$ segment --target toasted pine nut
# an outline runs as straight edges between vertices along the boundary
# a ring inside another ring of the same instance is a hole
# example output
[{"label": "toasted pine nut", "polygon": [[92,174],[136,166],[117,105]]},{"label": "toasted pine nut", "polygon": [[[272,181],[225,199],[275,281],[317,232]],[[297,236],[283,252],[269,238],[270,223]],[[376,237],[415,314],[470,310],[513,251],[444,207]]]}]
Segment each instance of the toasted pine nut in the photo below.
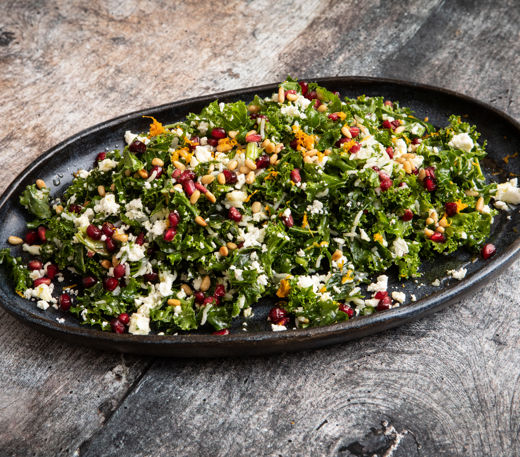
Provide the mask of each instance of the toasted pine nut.
[{"label": "toasted pine nut", "polygon": [[211,280],[209,276],[207,275],[205,276],[204,276],[201,282],[199,290],[203,292],[205,292],[209,289],[211,284]]},{"label": "toasted pine nut", "polygon": [[429,217],[426,220],[426,224],[430,225],[434,224],[434,222],[433,218]]},{"label": "toasted pine nut", "polygon": [[128,240],[128,235],[124,233],[121,233],[116,231],[112,238],[117,241],[119,241],[123,243],[126,243]]},{"label": "toasted pine nut", "polygon": [[410,162],[409,161],[405,161],[403,164],[403,168],[405,172],[406,173],[408,174],[412,173],[412,166]]},{"label": "toasted pine nut", "polygon": [[288,94],[287,94],[286,98],[288,99],[286,100],[292,101],[296,101],[298,99],[298,95],[297,94],[290,93]]},{"label": "toasted pine nut", "polygon": [[308,156],[305,156],[303,159],[304,162],[307,163],[312,163],[312,158]]},{"label": "toasted pine nut", "polygon": [[317,110],[319,111],[317,112],[322,112],[322,113],[327,111],[328,110],[328,106],[324,104],[323,104],[319,106]]},{"label": "toasted pine nut", "polygon": [[228,162],[227,168],[231,171],[235,170],[238,166],[238,164],[237,160],[232,160]]},{"label": "toasted pine nut", "polygon": [[208,191],[205,194],[206,198],[212,203],[214,203],[216,202],[216,198],[214,194],[212,192]]},{"label": "toasted pine nut", "polygon": [[105,259],[100,262],[100,263],[103,268],[108,269],[112,266],[111,262],[107,259]]},{"label": "toasted pine nut", "polygon": [[257,168],[255,162],[250,159],[246,159],[245,162],[245,166],[246,166],[251,170],[256,170]]},{"label": "toasted pine nut", "polygon": [[196,216],[195,219],[194,219],[197,224],[204,227],[207,226],[207,222],[200,216]]},{"label": "toasted pine nut", "polygon": [[228,132],[228,136],[233,139],[237,136],[239,132],[233,130]]},{"label": "toasted pine nut", "polygon": [[131,170],[127,169],[124,173],[126,177],[129,177],[131,173]]},{"label": "toasted pine nut", "polygon": [[306,156],[307,155],[310,157],[317,155],[318,151],[316,149],[312,149],[308,151],[307,152]]},{"label": "toasted pine nut", "polygon": [[275,149],[275,153],[279,154],[284,147],[283,143],[277,143]]},{"label": "toasted pine nut", "polygon": [[328,156],[333,152],[329,149],[324,150],[323,152],[325,156]]},{"label": "toasted pine nut", "polygon": [[229,252],[227,246],[221,246],[219,249],[219,253],[224,257],[228,256]]},{"label": "toasted pine nut", "polygon": [[401,164],[405,164],[403,163],[407,160],[402,157],[398,157],[394,160],[397,162]]},{"label": "toasted pine nut", "polygon": [[182,284],[181,287],[181,289],[185,292],[186,296],[190,296],[194,293],[193,292],[191,288],[188,284]]},{"label": "toasted pine nut", "polygon": [[184,164],[178,161],[173,161],[173,165],[178,169],[182,171],[184,171],[186,168]]},{"label": "toasted pine nut", "polygon": [[275,164],[278,159],[278,155],[277,154],[273,154],[270,158],[270,164],[273,165]]},{"label": "toasted pine nut", "polygon": [[178,191],[183,191],[183,186],[180,184],[176,184],[172,187]]},{"label": "toasted pine nut", "polygon": [[418,179],[422,181],[426,176],[426,171],[422,168],[421,168],[418,173]]},{"label": "toasted pine nut", "polygon": [[196,204],[199,199],[201,195],[201,193],[197,188],[192,194],[190,197],[190,203],[192,204]]},{"label": "toasted pine nut", "polygon": [[484,207],[484,199],[483,197],[479,197],[476,204],[476,210],[481,213]]},{"label": "toasted pine nut", "polygon": [[424,233],[427,237],[431,237],[434,233],[434,231],[430,229],[426,228],[424,229]]},{"label": "toasted pine nut", "polygon": [[251,208],[253,213],[257,213],[261,211],[262,207],[262,204],[258,201],[256,201],[252,204]]},{"label": "toasted pine nut", "polygon": [[406,159],[414,159],[416,156],[416,154],[410,153],[405,153],[400,156]]},{"label": "toasted pine nut", "polygon": [[[274,143],[270,142],[264,146],[265,151],[269,154],[271,154],[275,152],[276,146]],[[268,141],[267,139],[266,141]]]},{"label": "toasted pine nut", "polygon": [[434,222],[437,223],[438,221],[438,214],[435,210],[431,210],[430,213],[430,217],[433,218]]},{"label": "toasted pine nut", "polygon": [[147,171],[143,169],[142,169],[138,171],[139,176],[144,179],[147,179],[148,177],[149,176]]},{"label": "toasted pine nut", "polygon": [[242,165],[239,169],[239,173],[244,174],[248,173],[250,171],[249,167],[245,166],[247,165]]},{"label": "toasted pine nut", "polygon": [[231,144],[225,143],[219,143],[216,148],[217,151],[220,152],[229,152],[232,148],[233,147]]},{"label": "toasted pine nut", "polygon": [[248,107],[248,111],[251,113],[256,113],[260,110],[260,106],[256,105],[249,105]]},{"label": "toasted pine nut", "polygon": [[63,207],[62,205],[56,205],[55,210],[57,214],[61,214],[62,213],[64,208]]},{"label": "toasted pine nut", "polygon": [[445,231],[444,227],[440,226],[437,226],[435,230],[440,233],[444,233]]},{"label": "toasted pine nut", "polygon": [[397,134],[401,134],[403,131],[404,133],[404,131],[406,127],[401,125],[402,126],[400,126],[395,129],[395,133]]},{"label": "toasted pine nut", "polygon": [[112,264],[114,267],[120,264],[120,261],[116,256],[115,254],[113,257],[112,255]]},{"label": "toasted pine nut", "polygon": [[36,186],[40,189],[45,188],[46,186],[45,182],[41,179],[37,179],[36,182]]},{"label": "toasted pine nut", "polygon": [[213,182],[215,178],[214,175],[204,175],[201,179],[201,183],[205,185],[207,185]]},{"label": "toasted pine nut", "polygon": [[171,298],[167,300],[167,304],[172,307],[179,306],[181,305],[181,301],[178,299]]},{"label": "toasted pine nut", "polygon": [[346,137],[350,139],[352,138],[352,133],[351,135],[350,129],[348,125],[344,125],[341,129],[341,133]]},{"label": "toasted pine nut", "polygon": [[245,136],[253,135],[257,134],[257,131],[255,130],[251,130],[247,132]]},{"label": "toasted pine nut", "polygon": [[251,184],[253,184],[256,178],[255,172],[253,171],[252,171],[248,173],[246,177],[246,183],[250,185]]},{"label": "toasted pine nut", "polygon": [[219,184],[224,185],[226,183],[226,179],[224,174],[223,173],[219,173],[218,177],[217,175],[217,180]]},{"label": "toasted pine nut", "polygon": [[156,157],[152,159],[152,165],[162,167],[164,166],[164,164],[163,160],[157,157]]},{"label": "toasted pine nut", "polygon": [[479,195],[479,194],[476,190],[470,189],[471,190],[466,190],[465,193],[468,197],[469,196],[475,197]]},{"label": "toasted pine nut", "polygon": [[15,236],[9,236],[8,239],[9,244],[14,245],[19,245],[23,243],[23,239],[19,237]]},{"label": "toasted pine nut", "polygon": [[235,243],[231,242],[227,242],[226,245],[229,250],[233,250],[237,249],[237,245]]},{"label": "toasted pine nut", "polygon": [[105,187],[103,185],[99,185],[97,189],[98,190],[98,194],[102,197],[104,197],[106,194]]},{"label": "toasted pine nut", "polygon": [[338,250],[337,250],[332,254],[331,259],[334,261],[336,261],[342,257],[342,251]]},{"label": "toasted pine nut", "polygon": [[278,94],[278,103],[283,103],[285,100],[285,91],[283,87],[279,87]]}]

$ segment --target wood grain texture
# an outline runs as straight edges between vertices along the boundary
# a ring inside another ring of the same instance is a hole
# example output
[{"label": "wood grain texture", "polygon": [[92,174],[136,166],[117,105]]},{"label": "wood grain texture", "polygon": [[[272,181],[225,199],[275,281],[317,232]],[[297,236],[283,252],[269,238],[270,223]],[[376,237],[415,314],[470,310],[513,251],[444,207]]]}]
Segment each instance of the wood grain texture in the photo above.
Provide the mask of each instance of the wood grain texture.
[{"label": "wood grain texture", "polygon": [[[110,456],[232,455],[431,456],[520,456],[519,374],[520,357],[519,262],[483,291],[437,315],[374,337],[319,351],[244,360],[181,361],[125,357],[72,347],[30,331],[0,310],[0,456],[53,455]],[[520,118],[518,78],[520,59],[520,8],[515,0],[450,1],[434,0],[402,1],[230,1],[223,5],[208,1],[169,2],[165,0],[17,1],[0,2],[0,190],[4,189],[17,173],[44,150],[81,129],[123,113],[192,96],[280,80],[288,74],[302,78],[355,74],[403,78],[442,86],[472,95]]]}]

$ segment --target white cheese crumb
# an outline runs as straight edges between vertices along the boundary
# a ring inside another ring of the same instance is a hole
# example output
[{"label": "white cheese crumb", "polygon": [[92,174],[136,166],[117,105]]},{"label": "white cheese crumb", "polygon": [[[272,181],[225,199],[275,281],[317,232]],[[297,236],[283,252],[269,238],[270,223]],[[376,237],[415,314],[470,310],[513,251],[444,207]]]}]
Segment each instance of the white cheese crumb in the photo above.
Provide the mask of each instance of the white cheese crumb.
[{"label": "white cheese crumb", "polygon": [[393,299],[397,301],[402,304],[406,299],[406,295],[404,292],[394,291],[391,295]]},{"label": "white cheese crumb", "polygon": [[449,270],[446,272],[454,278],[460,281],[461,280],[465,277],[467,273],[467,269],[463,267],[459,268],[461,269],[455,270]]},{"label": "white cheese crumb", "polygon": [[461,134],[454,135],[448,144],[451,147],[460,149],[466,152],[470,152],[473,149],[474,145],[473,141],[470,136],[466,133],[459,133]]}]

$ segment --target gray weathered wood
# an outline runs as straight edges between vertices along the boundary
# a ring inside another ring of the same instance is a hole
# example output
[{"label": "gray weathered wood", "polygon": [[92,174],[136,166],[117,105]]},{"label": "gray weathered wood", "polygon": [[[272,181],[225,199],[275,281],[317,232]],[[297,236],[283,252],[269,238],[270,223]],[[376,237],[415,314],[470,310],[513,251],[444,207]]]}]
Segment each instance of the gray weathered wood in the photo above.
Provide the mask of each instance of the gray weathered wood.
[{"label": "gray weathered wood", "polygon": [[[305,353],[244,360],[182,361],[125,357],[72,347],[29,330],[0,310],[0,455],[115,455],[158,456],[185,455],[500,456],[519,455],[520,405],[518,368],[520,361],[519,262],[483,291],[439,314],[393,331],[337,347]],[[375,1],[232,1],[223,6],[210,1],[170,2],[164,0],[20,1],[8,0],[0,3],[0,191],[37,155],[78,130],[126,112],[200,94],[276,81],[288,75],[305,78],[348,73],[403,78],[442,86],[473,95],[520,118],[518,79],[520,40],[520,8],[515,0],[379,2]]]}]

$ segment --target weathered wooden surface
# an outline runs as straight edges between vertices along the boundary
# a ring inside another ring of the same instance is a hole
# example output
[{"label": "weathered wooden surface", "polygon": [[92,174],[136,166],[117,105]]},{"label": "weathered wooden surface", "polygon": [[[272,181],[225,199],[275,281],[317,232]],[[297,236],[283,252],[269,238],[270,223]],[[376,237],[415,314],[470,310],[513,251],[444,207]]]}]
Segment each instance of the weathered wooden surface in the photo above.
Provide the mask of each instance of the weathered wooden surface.
[{"label": "weathered wooden surface", "polygon": [[[0,455],[164,456],[179,455],[502,456],[520,455],[519,312],[520,265],[517,261],[510,270],[473,297],[433,317],[357,342],[312,352],[243,360],[186,361],[158,360],[101,353],[65,345],[28,329],[0,310]],[[0,5],[0,190],[39,153],[78,130],[123,113],[191,96],[279,80],[289,74],[304,78],[345,74],[360,74],[410,79],[451,88],[475,96],[519,118],[520,8],[515,0],[473,2],[428,0],[394,2],[362,1],[228,1],[224,7],[210,1],[174,2],[145,0],[35,1],[4,0]]]}]

